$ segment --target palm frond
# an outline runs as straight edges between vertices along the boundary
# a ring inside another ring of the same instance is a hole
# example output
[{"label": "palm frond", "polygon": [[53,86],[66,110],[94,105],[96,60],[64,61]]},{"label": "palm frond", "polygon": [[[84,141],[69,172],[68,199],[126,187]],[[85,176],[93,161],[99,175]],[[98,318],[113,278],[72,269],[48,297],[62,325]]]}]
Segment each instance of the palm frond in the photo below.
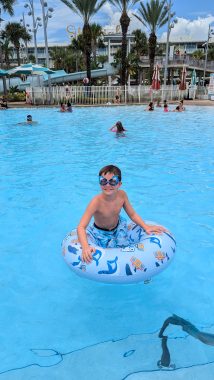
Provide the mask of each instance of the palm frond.
[{"label": "palm frond", "polygon": [[117,8],[122,12],[124,11],[126,12],[131,8],[137,3],[140,1],[138,0],[108,0],[110,4],[111,4]]}]

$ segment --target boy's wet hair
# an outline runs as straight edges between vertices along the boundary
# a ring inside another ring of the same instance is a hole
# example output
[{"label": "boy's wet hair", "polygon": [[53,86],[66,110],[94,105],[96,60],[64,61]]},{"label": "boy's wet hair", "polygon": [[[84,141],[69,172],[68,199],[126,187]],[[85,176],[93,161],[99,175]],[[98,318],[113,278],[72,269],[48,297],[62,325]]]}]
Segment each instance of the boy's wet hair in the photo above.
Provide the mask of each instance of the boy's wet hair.
[{"label": "boy's wet hair", "polygon": [[112,165],[108,165],[104,167],[99,171],[99,176],[103,175],[104,173],[104,175],[108,173],[111,173],[118,176],[120,182],[121,180],[121,170],[116,166]]},{"label": "boy's wet hair", "polygon": [[32,115],[27,115],[27,120],[32,120]]}]

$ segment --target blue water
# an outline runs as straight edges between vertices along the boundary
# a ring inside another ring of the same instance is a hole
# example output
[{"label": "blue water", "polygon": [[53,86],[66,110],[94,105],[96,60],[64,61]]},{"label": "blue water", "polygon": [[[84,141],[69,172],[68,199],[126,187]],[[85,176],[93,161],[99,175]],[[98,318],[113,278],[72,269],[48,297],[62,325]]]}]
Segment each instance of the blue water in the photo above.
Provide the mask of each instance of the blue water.
[{"label": "blue water", "polygon": [[[144,112],[144,106],[119,107],[75,108],[72,114],[63,114],[54,109],[32,109],[31,113],[38,124],[33,126],[17,125],[30,111],[26,109],[14,109],[0,112],[0,185],[1,194],[0,247],[1,257],[0,298],[1,302],[0,325],[1,352],[0,357],[0,378],[6,380],[47,379],[98,380],[181,379],[212,380],[214,368],[214,300],[213,296],[214,278],[214,214],[213,210],[214,188],[214,107],[188,107],[184,113],[163,113],[163,109],[156,109],[154,113]],[[178,245],[175,259],[166,271],[154,278],[150,284],[120,285],[106,285],[82,279],[71,272],[62,259],[61,252],[61,242],[66,233],[76,226],[88,202],[99,190],[97,175],[100,168],[110,162],[121,168],[123,176],[123,187],[136,211],[145,219],[155,221],[168,227],[174,233]],[[169,337],[168,346],[172,366],[156,366],[162,355],[161,340],[158,333],[165,320],[174,313],[189,321],[200,330],[209,334],[209,345],[203,343],[187,332],[182,330],[182,326],[170,325],[164,333]],[[127,130],[127,138],[118,138],[108,130],[117,120],[121,120]]]}]

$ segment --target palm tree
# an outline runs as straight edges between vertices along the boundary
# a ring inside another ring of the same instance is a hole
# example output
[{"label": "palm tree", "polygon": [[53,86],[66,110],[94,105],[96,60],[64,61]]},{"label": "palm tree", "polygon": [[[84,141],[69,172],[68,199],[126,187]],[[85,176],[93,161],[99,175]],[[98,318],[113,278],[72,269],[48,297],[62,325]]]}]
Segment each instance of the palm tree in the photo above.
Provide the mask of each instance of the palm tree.
[{"label": "palm tree", "polygon": [[10,58],[11,58],[13,54],[13,49],[11,45],[10,47],[10,41],[6,34],[7,33],[3,30],[0,35],[0,39],[1,53],[2,54],[1,59],[2,63],[1,61],[2,66],[4,66],[3,63],[5,63],[6,68],[9,69],[10,63]]},{"label": "palm tree", "polygon": [[92,41],[92,36],[91,31],[90,20],[100,9],[106,1],[107,0],[61,0],[64,4],[68,6],[72,11],[80,16],[83,20],[84,26],[83,24],[84,51],[86,58],[87,76],[89,80],[89,84],[91,80],[91,63]]},{"label": "palm tree", "polygon": [[[13,9],[13,5],[15,4],[15,0],[0,0],[0,20],[1,18],[1,6],[3,9],[3,11],[9,13],[10,17],[11,16],[14,14]],[[0,42],[0,66],[2,66],[2,56],[3,58],[2,51],[2,47]],[[1,20],[0,22],[1,24]]]},{"label": "palm tree", "polygon": [[10,17],[11,16],[14,14],[13,7],[14,3],[15,5],[16,0],[0,0],[0,7],[2,7],[4,11],[5,12],[9,13]]},{"label": "palm tree", "polygon": [[122,63],[121,72],[121,85],[125,85],[127,81],[127,35],[128,29],[130,22],[130,18],[128,15],[128,9],[132,6],[136,4],[139,0],[109,0],[110,3],[118,8],[121,12],[120,22],[122,33],[122,38],[121,57]]},{"label": "palm tree", "polygon": [[193,52],[192,55],[193,58],[200,60],[204,59],[204,55],[205,55],[203,51],[201,50],[197,50]]},{"label": "palm tree", "polygon": [[144,5],[143,2],[140,2],[140,6],[138,10],[138,14],[133,14],[144,26],[148,28],[150,32],[149,39],[149,44],[148,48],[149,50],[150,72],[150,80],[152,79],[154,64],[155,54],[157,42],[157,30],[167,23],[168,19],[168,11],[165,5],[165,1],[155,0],[151,0]]},{"label": "palm tree", "polygon": [[28,42],[31,40],[31,36],[27,31],[25,27],[20,24],[16,22],[9,22],[5,27],[5,32],[7,36],[10,41],[14,46],[16,50],[17,54],[17,58],[18,64],[19,66],[21,64],[20,59],[20,41],[23,40],[24,42]]},{"label": "palm tree", "polygon": [[132,32],[134,36],[134,43],[131,50],[131,59],[133,63],[132,65],[135,67],[137,84],[141,84],[142,80],[142,67],[141,69],[139,64],[140,60],[140,57],[148,54],[148,44],[146,34],[139,29],[137,29]]},{"label": "palm tree", "polygon": [[91,24],[91,28],[92,42],[92,51],[94,63],[94,64],[96,68],[97,62],[96,55],[97,47],[103,47],[105,46],[103,43],[101,38],[103,35],[102,27],[98,24],[95,23]]}]

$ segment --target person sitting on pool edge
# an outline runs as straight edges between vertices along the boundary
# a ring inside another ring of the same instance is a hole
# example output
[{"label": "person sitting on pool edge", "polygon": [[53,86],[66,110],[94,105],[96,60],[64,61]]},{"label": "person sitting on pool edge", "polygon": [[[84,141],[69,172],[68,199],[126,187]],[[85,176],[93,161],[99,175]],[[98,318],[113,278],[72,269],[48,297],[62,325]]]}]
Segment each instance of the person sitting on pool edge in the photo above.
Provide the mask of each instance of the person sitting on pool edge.
[{"label": "person sitting on pool edge", "polygon": [[[122,184],[121,179],[121,170],[117,167],[113,165],[109,165],[102,168],[99,173],[99,182],[101,189],[101,193],[95,196],[88,205],[78,225],[77,230],[78,238],[82,247],[82,260],[87,263],[92,262],[92,254],[96,251],[95,247],[88,244],[87,235],[93,240],[94,244],[104,248],[123,247],[129,245],[128,236],[128,228],[126,220],[119,215],[122,208],[123,208],[131,220],[142,228],[148,235],[152,233],[160,234],[166,230],[164,227],[156,225],[147,225],[135,211],[129,202],[127,194],[122,190],[120,188]],[[89,223],[92,217],[94,217],[94,222],[93,226],[88,226]]]}]

